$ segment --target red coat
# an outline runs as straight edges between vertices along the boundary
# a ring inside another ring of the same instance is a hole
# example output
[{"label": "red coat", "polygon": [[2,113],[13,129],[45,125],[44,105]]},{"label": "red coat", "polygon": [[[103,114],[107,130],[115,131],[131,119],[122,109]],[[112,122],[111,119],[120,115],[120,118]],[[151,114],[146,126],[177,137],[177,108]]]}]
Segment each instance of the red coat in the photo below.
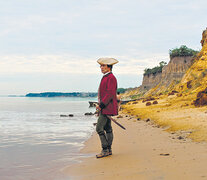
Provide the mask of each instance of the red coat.
[{"label": "red coat", "polygon": [[102,114],[113,115],[117,115],[118,113],[118,109],[117,98],[116,93],[117,95],[117,81],[115,77],[112,73],[110,73],[106,75],[102,78],[99,88],[99,97],[100,103],[99,105],[102,110],[101,111]]}]

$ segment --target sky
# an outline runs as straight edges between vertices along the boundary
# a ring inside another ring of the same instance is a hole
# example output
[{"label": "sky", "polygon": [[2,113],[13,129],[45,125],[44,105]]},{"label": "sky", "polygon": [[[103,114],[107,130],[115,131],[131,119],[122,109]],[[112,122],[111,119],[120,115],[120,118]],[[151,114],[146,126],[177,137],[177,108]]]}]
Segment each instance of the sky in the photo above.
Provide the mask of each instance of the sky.
[{"label": "sky", "polygon": [[162,61],[169,62],[169,50],[184,45],[197,50],[201,49],[200,43],[202,32],[207,26],[207,0],[201,0],[124,0],[15,0],[0,0],[0,95],[12,95],[10,94],[23,95],[32,92],[96,92],[102,76],[97,59],[101,57],[111,57],[116,58],[120,62],[113,67],[113,72],[117,79],[119,88],[137,87],[141,85],[143,76],[144,69],[156,66]]}]

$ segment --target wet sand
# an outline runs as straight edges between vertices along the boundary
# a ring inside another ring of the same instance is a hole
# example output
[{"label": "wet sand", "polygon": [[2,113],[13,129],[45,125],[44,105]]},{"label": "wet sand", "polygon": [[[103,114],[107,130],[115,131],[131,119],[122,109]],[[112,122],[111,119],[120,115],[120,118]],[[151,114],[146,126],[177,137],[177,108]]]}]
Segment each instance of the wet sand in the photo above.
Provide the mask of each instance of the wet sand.
[{"label": "wet sand", "polygon": [[101,151],[98,135],[95,132],[90,139],[86,143],[86,145],[82,152],[91,156],[87,158],[81,159],[81,163],[71,166],[65,167],[64,172],[71,177],[71,179],[97,180],[108,179],[118,180],[123,179],[123,180],[144,179],[154,180],[167,179],[190,179],[194,180],[201,179],[207,179],[207,173],[206,169],[207,165],[207,146],[206,142],[192,142],[190,139],[173,132],[166,132],[164,128],[158,128],[157,125],[152,123],[151,121],[147,122],[141,120],[137,120],[137,117],[122,114],[123,118],[118,118],[117,120],[126,127],[126,132],[113,123],[114,134],[113,151],[113,155],[111,156],[96,160],[95,155]]}]

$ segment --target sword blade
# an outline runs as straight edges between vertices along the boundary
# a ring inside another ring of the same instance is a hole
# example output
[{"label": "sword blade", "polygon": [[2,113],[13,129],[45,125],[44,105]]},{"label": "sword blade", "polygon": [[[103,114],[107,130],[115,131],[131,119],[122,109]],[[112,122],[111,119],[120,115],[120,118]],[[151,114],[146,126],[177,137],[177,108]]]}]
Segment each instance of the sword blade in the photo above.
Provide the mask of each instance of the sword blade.
[{"label": "sword blade", "polygon": [[123,126],[110,116],[107,115],[108,118],[112,121],[123,129],[125,130],[127,129]]}]

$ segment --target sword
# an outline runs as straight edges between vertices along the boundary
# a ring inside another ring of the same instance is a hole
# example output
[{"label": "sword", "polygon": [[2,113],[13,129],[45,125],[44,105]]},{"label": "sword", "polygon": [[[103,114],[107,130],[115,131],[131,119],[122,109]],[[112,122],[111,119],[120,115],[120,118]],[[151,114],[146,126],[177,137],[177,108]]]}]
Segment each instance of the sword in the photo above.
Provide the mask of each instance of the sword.
[{"label": "sword", "polygon": [[[107,117],[108,118],[120,127],[125,130],[127,129],[123,126],[110,116],[108,115],[106,115]],[[94,103],[92,104],[98,105],[98,103]],[[99,113],[98,109],[96,112]]]},{"label": "sword", "polygon": [[112,121],[123,129],[125,130],[127,129],[123,126],[110,116],[107,115],[107,119],[108,118]]}]

